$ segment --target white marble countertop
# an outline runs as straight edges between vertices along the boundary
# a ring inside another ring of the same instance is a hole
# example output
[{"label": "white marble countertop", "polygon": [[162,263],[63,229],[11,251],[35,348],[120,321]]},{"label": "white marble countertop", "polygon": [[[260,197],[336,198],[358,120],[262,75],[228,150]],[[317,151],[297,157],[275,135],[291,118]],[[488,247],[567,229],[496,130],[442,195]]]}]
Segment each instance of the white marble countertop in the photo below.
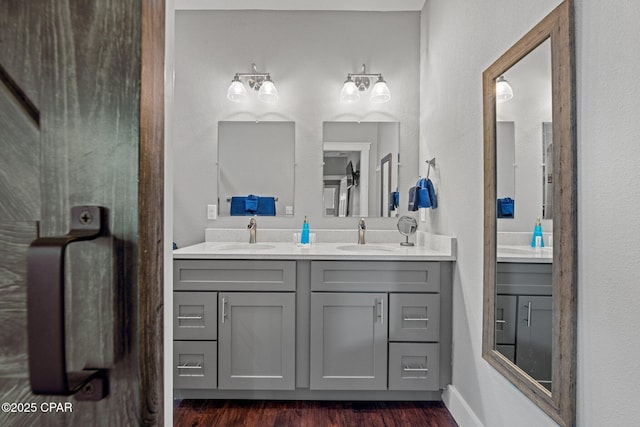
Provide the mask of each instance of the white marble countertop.
[{"label": "white marble countertop", "polygon": [[553,263],[553,251],[551,247],[537,248],[532,248],[531,246],[521,245],[497,245],[497,262],[524,263]]},{"label": "white marble countertop", "polygon": [[[397,232],[393,233],[384,232],[378,233],[368,231],[366,236],[371,237],[364,246],[352,242],[336,241],[339,236],[345,237],[345,230],[319,230],[317,242],[306,245],[295,244],[292,240],[282,241],[291,238],[291,233],[279,230],[264,231],[258,236],[269,237],[254,244],[246,243],[245,239],[241,240],[237,237],[246,237],[246,231],[238,233],[215,234],[209,233],[205,242],[178,249],[173,252],[175,259],[258,259],[271,260],[381,260],[444,261],[452,261],[456,259],[456,239],[451,237],[421,232],[416,236],[416,246],[400,246],[400,236]],[[211,241],[214,237],[218,241]],[[389,242],[393,238],[393,243]]]}]

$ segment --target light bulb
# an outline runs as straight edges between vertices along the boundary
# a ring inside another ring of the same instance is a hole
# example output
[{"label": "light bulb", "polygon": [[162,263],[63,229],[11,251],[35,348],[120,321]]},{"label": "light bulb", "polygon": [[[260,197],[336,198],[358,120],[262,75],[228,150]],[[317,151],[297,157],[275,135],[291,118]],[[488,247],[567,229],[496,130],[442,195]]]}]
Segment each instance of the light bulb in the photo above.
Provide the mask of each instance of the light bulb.
[{"label": "light bulb", "polygon": [[384,103],[389,102],[391,98],[389,89],[386,84],[386,83],[380,75],[377,81],[373,88],[371,93],[370,100],[373,103]]},{"label": "light bulb", "polygon": [[269,76],[266,76],[265,81],[261,84],[258,95],[259,100],[266,103],[274,103],[278,100],[279,96],[278,97],[278,92],[273,82],[271,81]]},{"label": "light bulb", "polygon": [[240,102],[245,100],[247,95],[247,91],[243,83],[240,81],[238,76],[236,75],[228,89],[227,94],[228,99],[234,102]]},{"label": "light bulb", "polygon": [[352,77],[348,76],[345,82],[341,91],[340,98],[341,102],[351,103],[359,101],[360,97],[358,88],[351,78]]},{"label": "light bulb", "polygon": [[508,101],[513,98],[513,91],[511,87],[507,81],[504,76],[500,76],[496,81],[496,103],[502,103]]}]

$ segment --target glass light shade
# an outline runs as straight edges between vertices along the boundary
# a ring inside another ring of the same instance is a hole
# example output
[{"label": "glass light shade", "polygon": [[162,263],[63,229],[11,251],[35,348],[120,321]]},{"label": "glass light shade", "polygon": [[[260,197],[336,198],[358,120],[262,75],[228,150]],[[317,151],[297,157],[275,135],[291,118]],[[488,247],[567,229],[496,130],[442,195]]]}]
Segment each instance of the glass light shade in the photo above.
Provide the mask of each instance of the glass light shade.
[{"label": "glass light shade", "polygon": [[259,100],[266,103],[275,103],[279,98],[277,89],[271,80],[267,77],[260,87],[258,95]]},{"label": "glass light shade", "polygon": [[389,89],[387,86],[385,81],[380,77],[374,86],[371,93],[370,100],[373,103],[384,103],[389,102],[391,98]]},{"label": "glass light shade", "polygon": [[227,94],[228,99],[234,102],[240,102],[245,100],[247,96],[247,92],[246,88],[242,82],[236,77],[232,82],[228,89]]},{"label": "glass light shade", "polygon": [[341,91],[340,98],[341,102],[351,103],[359,101],[360,95],[358,88],[354,82],[353,82],[350,77],[345,82]]},{"label": "glass light shade", "polygon": [[508,101],[513,98],[513,91],[507,80],[502,76],[496,80],[496,103],[502,103]]}]

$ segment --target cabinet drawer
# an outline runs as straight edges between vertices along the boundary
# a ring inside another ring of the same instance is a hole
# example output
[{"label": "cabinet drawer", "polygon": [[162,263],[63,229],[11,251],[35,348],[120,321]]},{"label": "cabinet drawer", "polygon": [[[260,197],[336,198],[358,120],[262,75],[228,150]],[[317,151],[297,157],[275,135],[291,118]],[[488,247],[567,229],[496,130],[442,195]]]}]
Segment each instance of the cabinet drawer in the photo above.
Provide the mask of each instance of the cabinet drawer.
[{"label": "cabinet drawer", "polygon": [[390,341],[426,341],[435,342],[439,341],[440,321],[440,294],[390,294],[389,301],[389,336]]},{"label": "cabinet drawer", "polygon": [[217,292],[174,292],[173,326],[174,336],[174,340],[216,340],[217,334]]},{"label": "cabinet drawer", "polygon": [[215,389],[217,385],[217,343],[214,341],[174,341],[174,388],[179,389]]},{"label": "cabinet drawer", "polygon": [[440,292],[440,263],[436,262],[382,261],[313,261],[311,265],[311,291],[324,291],[339,292],[343,291],[400,292]]},{"label": "cabinet drawer", "polygon": [[439,389],[439,344],[435,343],[389,343],[389,390],[415,390],[430,391]]},{"label": "cabinet drawer", "polygon": [[296,262],[275,260],[271,261],[253,260],[174,260],[174,290],[205,291],[295,291],[296,271]]}]

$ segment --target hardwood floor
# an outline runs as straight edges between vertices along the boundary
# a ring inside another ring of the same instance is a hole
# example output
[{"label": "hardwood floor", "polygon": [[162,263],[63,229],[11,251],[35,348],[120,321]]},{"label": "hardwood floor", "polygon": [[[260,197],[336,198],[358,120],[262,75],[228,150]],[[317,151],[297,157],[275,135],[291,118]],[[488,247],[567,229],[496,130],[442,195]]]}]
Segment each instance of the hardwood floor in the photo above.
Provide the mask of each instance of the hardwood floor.
[{"label": "hardwood floor", "polygon": [[457,427],[456,422],[442,402],[353,402],[321,401],[260,401],[238,400],[174,400],[174,426],[179,427],[307,427],[401,427]]}]

